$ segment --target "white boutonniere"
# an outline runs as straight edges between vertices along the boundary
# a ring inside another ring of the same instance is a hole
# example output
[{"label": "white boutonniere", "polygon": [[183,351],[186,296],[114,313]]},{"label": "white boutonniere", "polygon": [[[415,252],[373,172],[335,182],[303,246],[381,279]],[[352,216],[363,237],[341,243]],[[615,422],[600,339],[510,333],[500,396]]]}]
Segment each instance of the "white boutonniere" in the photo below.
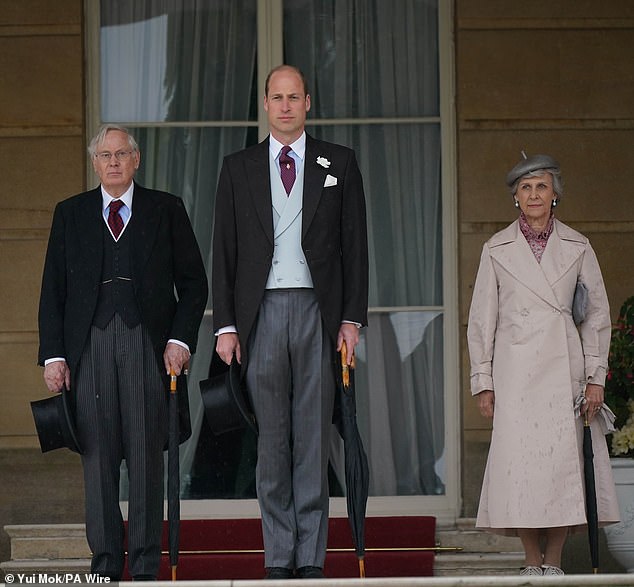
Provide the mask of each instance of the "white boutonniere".
[{"label": "white boutonniere", "polygon": [[320,165],[326,169],[330,167],[330,161],[324,157],[320,156],[318,156],[316,162]]}]

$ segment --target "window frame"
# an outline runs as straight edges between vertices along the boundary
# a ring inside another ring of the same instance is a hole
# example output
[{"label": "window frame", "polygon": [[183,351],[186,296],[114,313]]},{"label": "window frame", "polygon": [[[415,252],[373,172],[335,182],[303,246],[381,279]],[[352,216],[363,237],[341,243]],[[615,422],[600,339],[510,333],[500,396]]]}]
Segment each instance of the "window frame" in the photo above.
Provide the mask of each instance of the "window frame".
[{"label": "window frame", "polygon": [[[441,143],[442,245],[443,270],[443,304],[438,306],[392,307],[371,307],[370,312],[425,310],[440,310],[443,314],[444,397],[446,493],[442,495],[369,497],[367,508],[367,516],[434,515],[439,526],[452,526],[461,513],[460,449],[462,433],[460,408],[461,368],[459,341],[458,259],[459,255],[458,234],[455,90],[455,73],[453,29],[454,2],[438,1],[439,79],[440,115],[436,117],[308,120],[306,126],[365,124],[414,124],[429,123],[440,124]],[[86,71],[85,77],[86,91],[85,115],[86,143],[95,134],[100,124],[100,3],[84,0],[84,19]],[[267,72],[283,60],[283,0],[270,0],[257,3],[258,59],[258,87],[263,88]],[[257,517],[261,515],[256,500],[182,500],[181,515],[183,519]],[[198,121],[145,123],[122,121],[116,122],[136,127],[180,127],[257,126],[260,141],[268,135],[268,128],[262,100],[258,100],[258,121]],[[345,498],[330,498],[331,517],[346,516]],[[86,165],[86,185],[94,185],[92,166]],[[128,502],[122,502],[122,509],[126,514]]]}]

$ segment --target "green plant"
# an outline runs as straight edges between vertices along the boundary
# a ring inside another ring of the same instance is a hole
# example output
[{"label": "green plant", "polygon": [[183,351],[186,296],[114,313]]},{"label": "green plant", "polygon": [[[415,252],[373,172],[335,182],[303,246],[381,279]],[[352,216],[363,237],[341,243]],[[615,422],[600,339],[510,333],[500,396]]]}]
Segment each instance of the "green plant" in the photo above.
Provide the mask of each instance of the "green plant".
[{"label": "green plant", "polygon": [[620,310],[618,319],[612,330],[612,336],[609,355],[609,368],[606,379],[605,392],[605,402],[615,412],[617,432],[612,434],[611,455],[616,456],[634,456],[634,295],[625,301]]}]

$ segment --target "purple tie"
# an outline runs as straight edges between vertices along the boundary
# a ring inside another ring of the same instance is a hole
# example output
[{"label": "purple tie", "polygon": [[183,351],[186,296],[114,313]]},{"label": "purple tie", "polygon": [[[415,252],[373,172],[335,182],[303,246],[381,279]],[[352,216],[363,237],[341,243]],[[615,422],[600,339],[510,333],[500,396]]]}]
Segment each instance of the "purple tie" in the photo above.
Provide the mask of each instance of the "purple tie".
[{"label": "purple tie", "polygon": [[108,224],[116,240],[118,238],[123,228],[124,224],[122,219],[119,213],[120,208],[124,206],[123,202],[119,200],[114,200],[109,204],[109,209]]},{"label": "purple tie", "polygon": [[295,160],[287,154],[291,151],[290,146],[283,146],[279,159],[281,176],[282,181],[287,195],[289,195],[295,180]]}]

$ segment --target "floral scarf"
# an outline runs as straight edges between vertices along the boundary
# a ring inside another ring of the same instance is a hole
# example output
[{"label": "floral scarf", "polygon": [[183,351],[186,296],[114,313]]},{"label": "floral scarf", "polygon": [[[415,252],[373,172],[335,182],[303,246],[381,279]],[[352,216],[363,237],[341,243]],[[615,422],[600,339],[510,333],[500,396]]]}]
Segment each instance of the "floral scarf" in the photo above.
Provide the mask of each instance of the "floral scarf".
[{"label": "floral scarf", "polygon": [[519,226],[522,233],[525,237],[536,259],[540,263],[549,238],[553,231],[554,225],[554,215],[552,211],[546,227],[542,232],[538,233],[531,228],[523,212],[521,212],[519,219]]}]

